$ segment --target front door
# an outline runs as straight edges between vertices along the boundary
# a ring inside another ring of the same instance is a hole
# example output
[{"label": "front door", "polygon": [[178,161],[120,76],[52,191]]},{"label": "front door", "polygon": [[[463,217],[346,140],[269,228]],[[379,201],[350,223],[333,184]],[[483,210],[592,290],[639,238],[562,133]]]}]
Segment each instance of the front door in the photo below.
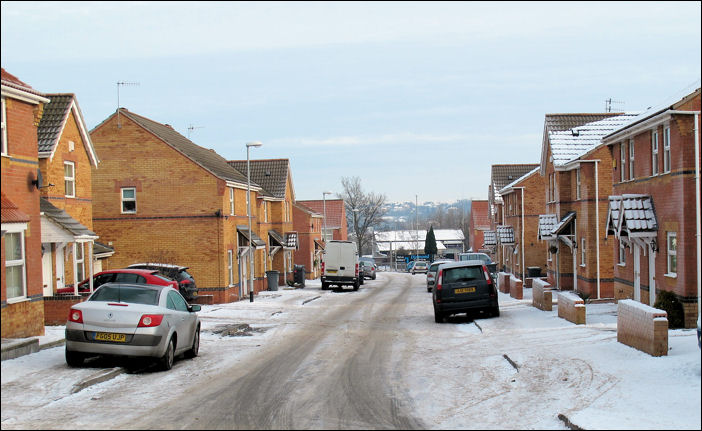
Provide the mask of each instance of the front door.
[{"label": "front door", "polygon": [[53,276],[52,247],[52,243],[43,243],[42,246],[43,256],[42,254],[43,284],[43,296],[53,296]]},{"label": "front door", "polygon": [[56,281],[56,290],[65,288],[65,283],[64,279],[65,275],[64,262],[64,254],[65,244],[56,244],[55,249],[55,257],[56,273],[55,277]]},{"label": "front door", "polygon": [[632,243],[634,258],[634,300],[641,301],[640,284],[640,256],[641,250],[640,246]]}]

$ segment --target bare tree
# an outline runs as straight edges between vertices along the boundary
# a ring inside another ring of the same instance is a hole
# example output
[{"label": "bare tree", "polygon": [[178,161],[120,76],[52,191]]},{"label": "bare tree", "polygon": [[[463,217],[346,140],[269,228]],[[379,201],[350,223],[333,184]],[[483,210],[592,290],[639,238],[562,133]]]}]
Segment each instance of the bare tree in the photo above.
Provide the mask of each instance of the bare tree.
[{"label": "bare tree", "polygon": [[385,195],[371,192],[365,193],[361,186],[361,181],[359,177],[342,177],[343,192],[339,197],[344,199],[348,225],[355,235],[358,247],[359,254],[363,254],[364,247],[372,243],[372,234],[370,230],[380,225],[385,212],[384,205],[387,199]]}]

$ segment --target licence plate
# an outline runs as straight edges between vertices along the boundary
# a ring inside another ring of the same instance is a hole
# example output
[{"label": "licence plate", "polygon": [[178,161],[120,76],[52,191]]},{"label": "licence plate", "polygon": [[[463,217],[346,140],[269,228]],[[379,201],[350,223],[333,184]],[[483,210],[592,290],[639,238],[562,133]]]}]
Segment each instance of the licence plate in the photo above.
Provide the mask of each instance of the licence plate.
[{"label": "licence plate", "polygon": [[336,274],[337,272],[337,270],[327,270],[328,273],[332,274]]},{"label": "licence plate", "polygon": [[126,342],[126,334],[112,333],[106,333],[98,332],[94,334],[94,340],[97,341],[120,342]]},{"label": "licence plate", "polygon": [[454,290],[455,295],[456,294],[467,293],[472,293],[476,291],[476,288],[474,287],[470,287],[466,288],[459,288]]}]

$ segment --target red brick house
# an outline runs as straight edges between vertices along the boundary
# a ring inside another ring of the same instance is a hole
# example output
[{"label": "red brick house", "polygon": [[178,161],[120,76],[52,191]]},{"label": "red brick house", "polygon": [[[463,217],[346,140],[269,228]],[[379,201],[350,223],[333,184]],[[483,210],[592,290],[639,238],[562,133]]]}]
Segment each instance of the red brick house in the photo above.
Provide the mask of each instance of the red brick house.
[{"label": "red brick house", "polygon": [[327,199],[325,200],[309,200],[297,201],[297,203],[305,206],[315,212],[323,215],[326,214],[326,221],[327,237],[331,240],[348,240],[348,231],[345,204],[343,199]]},{"label": "red brick house", "polygon": [[37,129],[45,105],[49,99],[2,68],[1,73],[2,133],[1,150],[1,219],[2,243],[0,247],[2,266],[1,305],[1,338],[21,338],[44,335],[44,308],[42,278],[42,248],[39,179],[39,163]]},{"label": "red brick house", "polygon": [[543,242],[538,240],[539,216],[543,210],[545,203],[543,191],[544,187],[544,178],[539,175],[539,168],[537,167],[498,191],[503,201],[504,215],[504,224],[513,228],[514,244],[506,250],[504,263],[506,271],[523,280],[529,275],[528,268],[537,268],[545,274],[546,270],[546,246]]},{"label": "red brick house", "polygon": [[615,259],[612,266],[614,273],[614,295],[616,299],[630,298],[653,306],[660,291],[672,291],[683,304],[685,327],[694,328],[698,312],[700,281],[700,212],[699,181],[700,143],[699,139],[700,121],[700,88],[692,93],[673,103],[646,112],[630,123],[603,137],[603,142],[611,153],[614,163],[610,174],[613,187],[609,197],[609,209],[605,233],[611,241],[610,247]]},{"label": "red brick house", "polygon": [[92,195],[92,170],[98,167],[98,159],[77,101],[74,94],[46,94],[50,101],[46,106],[38,128],[38,144],[39,166],[42,175],[41,198],[44,296],[53,296],[58,290],[72,286],[77,296],[77,284],[94,273],[94,242],[99,237],[93,232]]},{"label": "red brick house", "polygon": [[605,299],[614,298],[613,281],[613,261],[611,241],[604,236],[607,213],[607,198],[612,188],[612,159],[610,150],[602,143],[601,138],[632,120],[636,115],[619,113],[548,114],[545,118],[540,169],[540,174],[544,180],[545,214],[540,214],[538,239],[547,242],[547,276],[551,285],[561,290],[574,290],[592,299]]},{"label": "red brick house", "polygon": [[[223,303],[249,297],[250,292],[264,289],[266,243],[260,237],[267,237],[268,232],[262,233],[259,226],[261,205],[255,205],[263,188],[252,182],[251,191],[253,236],[249,238],[247,208],[247,178],[213,150],[198,146],[169,126],[120,108],[89,133],[101,162],[92,174],[93,202],[93,227],[103,241],[116,250],[111,260],[113,267],[123,267],[137,262],[154,261],[186,266],[196,280],[202,300]],[[249,283],[249,248],[255,249],[254,286]]]},{"label": "red brick house", "polygon": [[489,213],[489,200],[471,200],[471,216],[469,222],[469,246],[472,251],[489,253],[492,257],[494,253],[494,245],[496,244],[485,243],[485,232],[491,229]]},{"label": "red brick house", "polygon": [[320,256],[324,249],[324,244],[322,240],[322,229],[323,215],[313,211],[301,204],[295,203],[293,206],[293,218],[294,228],[298,235],[299,248],[295,255],[295,264],[304,266],[306,271],[306,279],[317,279],[320,275]]},{"label": "red brick house", "polygon": [[[497,264],[498,270],[504,270],[512,258],[512,254],[515,246],[514,230],[511,225],[506,224],[505,215],[504,202],[499,192],[502,189],[538,166],[538,164],[500,164],[491,166],[491,179],[488,192],[489,211],[491,228],[486,234],[489,240],[487,246],[493,246],[495,250],[493,259]],[[494,235],[494,246],[492,239]]]},{"label": "red brick house", "polygon": [[[290,163],[288,159],[258,159],[249,161],[251,180],[260,186],[261,190],[258,194],[257,205],[259,217],[257,221],[261,238],[267,238],[263,272],[273,270],[280,272],[280,279],[279,284],[284,284],[293,269],[295,251],[298,247],[298,235],[293,226],[293,203],[295,199]],[[226,162],[245,176],[247,172],[247,160],[235,160]]]}]

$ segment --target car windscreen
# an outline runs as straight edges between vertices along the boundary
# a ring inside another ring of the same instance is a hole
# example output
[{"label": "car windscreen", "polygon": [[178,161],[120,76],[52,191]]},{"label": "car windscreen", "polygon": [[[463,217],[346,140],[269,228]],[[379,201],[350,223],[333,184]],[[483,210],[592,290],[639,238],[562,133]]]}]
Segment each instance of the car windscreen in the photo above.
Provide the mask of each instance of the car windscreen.
[{"label": "car windscreen", "polygon": [[443,282],[446,283],[459,282],[480,280],[484,280],[485,278],[482,267],[474,266],[466,267],[448,268],[444,270],[443,275]]},{"label": "car windscreen", "polygon": [[117,302],[132,303],[150,305],[158,305],[160,291],[156,289],[133,286],[117,285],[102,285],[89,299],[89,301],[108,302]]}]

